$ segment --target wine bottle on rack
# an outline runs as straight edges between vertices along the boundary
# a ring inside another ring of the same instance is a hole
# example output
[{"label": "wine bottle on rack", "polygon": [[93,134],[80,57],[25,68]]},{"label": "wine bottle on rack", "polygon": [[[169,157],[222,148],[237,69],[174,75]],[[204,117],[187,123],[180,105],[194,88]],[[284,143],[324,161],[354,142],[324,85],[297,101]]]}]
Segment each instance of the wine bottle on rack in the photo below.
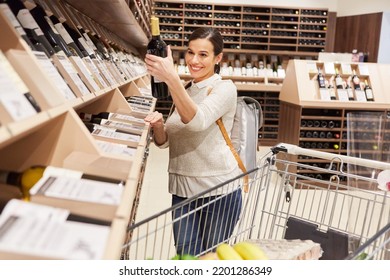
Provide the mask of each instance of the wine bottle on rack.
[{"label": "wine bottle on rack", "polygon": [[80,118],[84,121],[90,121],[94,118],[99,118],[124,122],[127,123],[132,123],[136,124],[140,126],[144,126],[145,124],[144,120],[130,115],[124,114],[115,113],[107,112],[101,112],[97,114],[94,114],[84,113],[83,112],[79,114]]},{"label": "wine bottle on rack", "polygon": [[366,79],[365,82],[365,86],[364,90],[366,95],[367,101],[374,101],[374,98],[372,89],[369,85]]},{"label": "wine bottle on rack", "polygon": [[22,193],[24,200],[29,201],[29,191],[39,180],[43,175],[45,167],[41,166],[34,166],[27,169],[22,172],[4,171],[0,170],[0,183],[6,184],[19,187]]},{"label": "wine bottle on rack", "polygon": [[325,79],[322,73],[320,68],[318,68],[318,72],[317,79],[319,86],[319,88],[326,88],[325,81]]},{"label": "wine bottle on rack", "polygon": [[346,82],[346,87],[345,87],[347,92],[348,98],[350,101],[354,101],[355,99],[354,95],[353,90],[350,85],[350,80],[349,78]]},{"label": "wine bottle on rack", "polygon": [[355,90],[361,90],[360,81],[359,77],[357,75],[355,70],[353,70],[352,81],[353,85]]},{"label": "wine bottle on rack", "polygon": [[[147,49],[147,53],[162,57],[167,57],[167,46],[165,42],[161,39],[160,34],[159,22],[159,18],[152,16],[151,19],[151,28],[152,38],[148,44]],[[152,95],[158,99],[162,99],[167,98],[169,94],[168,91],[168,86],[163,82],[159,80],[152,76],[151,81]]]},{"label": "wine bottle on rack", "polygon": [[340,75],[337,68],[336,70],[335,68],[336,73],[335,80],[336,88],[339,89],[343,89],[344,87],[343,80]]},{"label": "wine bottle on rack", "polygon": [[330,99],[332,100],[336,100],[337,98],[336,96],[336,92],[334,86],[333,87],[333,82],[329,82],[328,90],[329,90]]},{"label": "wine bottle on rack", "polygon": [[81,49],[79,48],[81,44],[77,44],[78,42],[77,40],[76,43],[65,27],[66,23],[61,23],[57,17],[53,14],[54,15],[51,15],[49,19],[52,23],[54,27],[64,40],[72,54],[81,58],[89,54],[83,53]]},{"label": "wine bottle on rack", "polygon": [[24,29],[20,24],[20,23],[14,14],[6,3],[1,3],[0,1],[0,9],[8,20],[19,34],[29,46],[33,51],[45,51],[42,45],[37,41],[29,38]]},{"label": "wine bottle on rack", "polygon": [[45,36],[45,35],[28,9],[26,8],[21,0],[0,0],[2,3],[7,3],[9,7],[17,18],[24,29],[28,37],[33,41],[39,42],[42,46],[47,56],[49,57],[55,53],[55,51]]},{"label": "wine bottle on rack", "polygon": [[40,27],[43,31],[47,39],[52,46],[56,51],[57,53],[62,52],[68,57],[72,55],[65,41],[64,40],[55,28],[49,18],[46,14],[44,9],[38,5],[35,6],[35,7],[30,10],[31,15],[32,15]]}]

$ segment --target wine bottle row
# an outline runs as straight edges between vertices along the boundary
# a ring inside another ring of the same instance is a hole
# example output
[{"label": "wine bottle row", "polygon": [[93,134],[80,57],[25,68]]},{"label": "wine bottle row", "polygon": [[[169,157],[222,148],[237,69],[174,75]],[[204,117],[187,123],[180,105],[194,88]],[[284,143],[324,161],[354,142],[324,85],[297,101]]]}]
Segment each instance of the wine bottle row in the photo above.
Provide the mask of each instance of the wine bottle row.
[{"label": "wine bottle row", "polygon": [[196,12],[185,12],[185,16],[191,18],[211,18],[214,16],[210,13]]},{"label": "wine bottle row", "polygon": [[[186,25],[208,25],[217,27],[223,30],[224,27],[232,29],[237,28],[237,34],[250,35],[250,31],[244,31],[244,28],[254,28],[253,36],[268,36],[279,37],[266,42],[247,41],[235,44],[227,43],[224,48],[237,49],[283,51],[322,52],[325,48],[325,43],[321,41],[315,41],[301,40],[300,42],[291,40],[287,37],[298,37],[300,32],[306,30],[310,32],[310,35],[301,35],[305,37],[325,38],[327,25],[327,10],[316,10],[312,14],[308,12],[301,19],[300,15],[300,9],[288,8],[255,7],[227,6],[211,6],[211,10],[172,9],[159,9],[157,4],[156,15],[163,15],[165,24],[170,24],[174,19],[177,23],[177,17],[182,18],[181,20],[185,21],[183,28],[186,29]],[[320,16],[316,15],[317,11],[324,12],[326,15]],[[321,23],[313,23],[321,20]],[[184,40],[181,46],[185,45]],[[184,3],[185,8],[188,3]],[[254,46],[257,42],[259,46]],[[157,1],[157,3],[166,3]],[[258,29],[262,29],[260,33]]]},{"label": "wine bottle row", "polygon": [[301,120],[301,127],[314,127],[329,128],[331,129],[337,127],[337,128],[340,127],[340,123],[339,121],[325,120]]},{"label": "wine bottle row", "polygon": [[340,139],[340,133],[336,132],[332,132],[328,131],[329,132],[321,131],[301,131],[300,133],[300,137],[303,138],[320,138],[325,139],[323,138],[332,139]]},{"label": "wine bottle row", "polygon": [[[1,12],[12,25],[34,54],[43,69],[66,100],[75,99],[112,86],[124,83],[132,78],[146,73],[146,68],[141,60],[128,53],[106,37],[103,37],[104,31],[99,35],[90,31],[86,32],[81,25],[75,25],[66,21],[60,21],[56,14],[43,9],[41,5],[30,3],[28,7],[20,0],[2,1],[0,5]],[[26,89],[23,93],[28,103],[13,95],[13,104],[18,104],[22,110],[6,105],[14,121],[31,116],[33,111],[40,112],[40,105]],[[0,61],[3,66],[9,68],[1,73],[18,75],[12,68],[6,58],[2,55]],[[13,79],[2,79],[1,87],[3,91],[8,87],[5,82],[10,83]],[[7,94],[14,91],[6,90]]]},{"label": "wine bottle row", "polygon": [[366,78],[363,84],[354,69],[351,76],[344,80],[339,73],[339,69],[334,69],[336,74],[331,76],[329,79],[325,79],[325,77],[320,69],[318,69],[317,79],[320,92],[320,98],[323,100],[331,99],[329,100],[354,101],[374,101],[374,94],[372,89],[367,80]]},{"label": "wine bottle row", "polygon": [[347,143],[342,142],[340,147],[340,145],[337,141],[337,143],[327,142],[318,142],[304,141],[300,141],[299,143],[299,147],[309,149],[329,149],[338,150],[340,149],[345,150],[347,147]]}]

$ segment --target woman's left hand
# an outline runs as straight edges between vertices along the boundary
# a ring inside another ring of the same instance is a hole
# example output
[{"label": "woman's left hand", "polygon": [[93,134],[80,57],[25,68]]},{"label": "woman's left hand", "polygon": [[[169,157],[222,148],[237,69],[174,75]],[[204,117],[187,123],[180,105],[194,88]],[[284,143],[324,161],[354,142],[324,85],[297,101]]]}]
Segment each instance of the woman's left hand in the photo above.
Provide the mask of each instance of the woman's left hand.
[{"label": "woman's left hand", "polygon": [[164,58],[150,54],[146,54],[145,59],[146,66],[148,71],[150,75],[154,76],[157,79],[161,81],[166,82],[170,79],[169,78],[176,74],[177,74],[175,69],[174,66],[173,60],[172,53],[170,46],[168,44],[167,49],[167,57]]}]

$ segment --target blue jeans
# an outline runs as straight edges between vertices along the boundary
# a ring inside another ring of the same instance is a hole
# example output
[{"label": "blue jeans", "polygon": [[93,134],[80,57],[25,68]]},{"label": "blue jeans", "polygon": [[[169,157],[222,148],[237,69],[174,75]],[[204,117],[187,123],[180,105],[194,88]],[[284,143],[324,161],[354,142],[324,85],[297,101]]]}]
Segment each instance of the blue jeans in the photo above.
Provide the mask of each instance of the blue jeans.
[{"label": "blue jeans", "polygon": [[[173,210],[172,215],[173,219],[179,219],[173,223],[173,230],[177,254],[186,254],[197,255],[225,241],[230,237],[239,218],[242,206],[241,193],[242,189],[238,189],[227,195],[204,197],[199,198]],[[172,204],[173,206],[187,199],[174,195],[172,197]]]}]

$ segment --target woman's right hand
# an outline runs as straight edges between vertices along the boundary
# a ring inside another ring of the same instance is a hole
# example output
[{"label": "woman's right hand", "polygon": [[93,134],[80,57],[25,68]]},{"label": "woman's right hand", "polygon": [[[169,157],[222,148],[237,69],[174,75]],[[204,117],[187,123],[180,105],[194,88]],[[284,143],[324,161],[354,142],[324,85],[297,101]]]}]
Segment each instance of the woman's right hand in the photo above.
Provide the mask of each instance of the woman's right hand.
[{"label": "woman's right hand", "polygon": [[156,111],[148,115],[144,118],[145,122],[149,123],[151,128],[152,128],[154,133],[153,135],[154,141],[156,145],[160,146],[167,142],[168,137],[165,131],[164,125],[164,121],[163,116],[160,112]]},{"label": "woman's right hand", "polygon": [[155,128],[163,128],[164,126],[164,121],[163,116],[160,112],[156,111],[155,111],[151,113],[144,118],[144,121],[150,124],[150,127]]}]

